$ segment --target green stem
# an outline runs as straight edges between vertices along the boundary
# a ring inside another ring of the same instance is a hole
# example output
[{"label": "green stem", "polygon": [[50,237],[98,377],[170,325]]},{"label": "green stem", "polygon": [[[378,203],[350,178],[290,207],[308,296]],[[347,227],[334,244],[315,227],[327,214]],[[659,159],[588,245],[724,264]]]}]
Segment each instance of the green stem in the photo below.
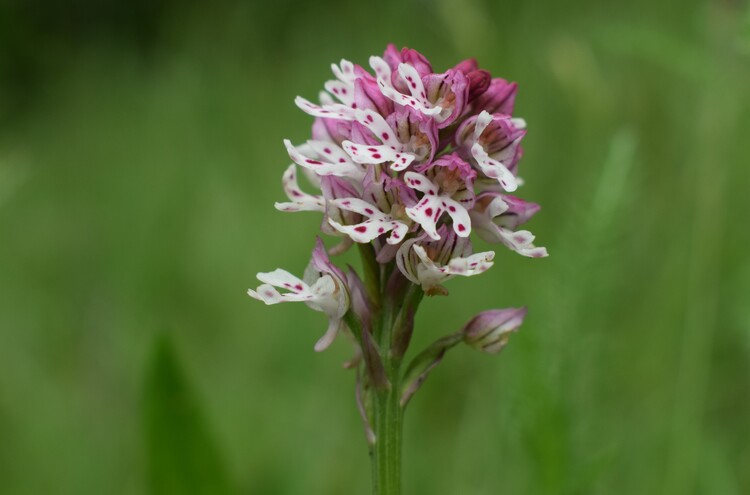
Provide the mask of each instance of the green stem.
[{"label": "green stem", "polygon": [[399,376],[400,363],[390,363],[386,368],[392,386],[381,392],[377,392],[374,398],[374,428],[376,439],[373,451],[372,467],[373,471],[373,495],[401,495],[401,467],[403,411],[400,405],[401,386]]},{"label": "green stem", "polygon": [[401,478],[403,411],[401,404],[402,386],[401,368],[404,340],[408,343],[408,337],[400,336],[413,321],[413,315],[421,299],[421,288],[416,287],[416,291],[408,290],[408,296],[397,302],[385,297],[386,303],[380,316],[380,329],[377,342],[386,376],[390,386],[379,390],[374,390],[372,415],[373,425],[376,440],[372,449],[373,495],[401,495]]}]

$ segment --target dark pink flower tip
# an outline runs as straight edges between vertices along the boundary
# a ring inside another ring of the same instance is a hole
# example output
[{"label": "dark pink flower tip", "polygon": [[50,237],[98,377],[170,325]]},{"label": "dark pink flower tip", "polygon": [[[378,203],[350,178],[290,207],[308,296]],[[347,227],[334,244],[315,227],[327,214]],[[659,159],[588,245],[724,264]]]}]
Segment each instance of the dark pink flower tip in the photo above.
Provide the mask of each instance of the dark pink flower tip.
[{"label": "dark pink flower tip", "polygon": [[511,83],[501,78],[495,78],[490,81],[488,88],[473,101],[472,106],[474,113],[479,113],[484,110],[492,114],[497,114],[497,113],[509,115],[513,113],[515,99],[517,91],[517,83]]},{"label": "dark pink flower tip", "polygon": [[389,65],[393,71],[396,71],[400,63],[406,63],[413,66],[422,77],[433,72],[431,64],[425,56],[416,50],[404,47],[399,51],[394,44],[389,44],[386,49],[383,58]]},{"label": "dark pink flower tip", "polygon": [[482,70],[475,70],[466,74],[469,84],[468,101],[471,102],[484,93],[489,89],[491,82],[491,75],[488,71]]},{"label": "dark pink flower tip", "polygon": [[462,72],[465,74],[467,74],[478,69],[478,64],[476,58],[470,58],[462,61],[455,65],[454,69]]},{"label": "dark pink flower tip", "polygon": [[369,109],[377,112],[385,117],[393,112],[393,103],[389,98],[385,97],[378,86],[377,81],[372,76],[365,72],[365,75],[358,77],[354,84],[355,85],[354,96],[357,109]]}]

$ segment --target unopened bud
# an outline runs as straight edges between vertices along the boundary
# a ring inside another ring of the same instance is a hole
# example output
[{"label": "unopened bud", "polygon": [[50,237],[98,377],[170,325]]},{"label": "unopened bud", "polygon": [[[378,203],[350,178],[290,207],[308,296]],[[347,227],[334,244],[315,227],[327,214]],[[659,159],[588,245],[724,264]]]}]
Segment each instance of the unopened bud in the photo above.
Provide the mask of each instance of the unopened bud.
[{"label": "unopened bud", "polygon": [[491,354],[499,353],[507,343],[511,333],[517,331],[526,316],[527,310],[524,306],[523,308],[509,308],[497,310],[491,310],[480,313],[467,323],[462,330],[465,342],[476,349]]}]

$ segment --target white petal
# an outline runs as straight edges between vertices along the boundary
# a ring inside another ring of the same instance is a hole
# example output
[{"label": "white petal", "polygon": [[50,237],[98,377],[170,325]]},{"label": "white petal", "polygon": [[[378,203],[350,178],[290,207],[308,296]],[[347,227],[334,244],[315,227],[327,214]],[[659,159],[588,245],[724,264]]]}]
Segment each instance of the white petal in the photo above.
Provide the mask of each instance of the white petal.
[{"label": "white petal", "polygon": [[515,128],[520,129],[525,129],[527,128],[527,124],[524,118],[511,118],[511,122]]},{"label": "white petal", "polygon": [[328,141],[320,140],[308,140],[307,145],[324,161],[330,163],[339,164],[350,163],[350,159],[343,149],[336,144]]},{"label": "white petal", "polygon": [[412,189],[418,190],[426,194],[434,195],[438,195],[438,187],[431,182],[426,176],[415,172],[406,172],[404,177],[407,185]]},{"label": "white petal", "polygon": [[354,120],[354,110],[346,105],[333,103],[333,104],[316,105],[305,99],[299,96],[295,100],[295,104],[306,113],[315,117],[332,118],[346,120]]},{"label": "white petal", "polygon": [[465,258],[457,258],[451,259],[449,263],[444,268],[444,272],[451,275],[473,276],[482,273],[490,268],[493,264],[495,253],[491,251],[478,253]]},{"label": "white petal", "polygon": [[396,150],[400,150],[404,147],[397,138],[395,133],[382,116],[378,113],[368,109],[356,110],[355,115],[357,121],[368,129],[384,144],[392,147]]},{"label": "white petal", "polygon": [[516,231],[515,232],[505,228],[497,226],[497,233],[501,242],[511,249],[524,256],[536,258],[549,256],[545,247],[537,247],[532,244],[535,237],[532,233],[526,230]]},{"label": "white petal", "polygon": [[407,152],[400,152],[395,154],[395,156],[392,165],[390,166],[391,170],[399,172],[407,168],[412,162],[415,158],[415,155]]},{"label": "white petal", "polygon": [[446,211],[453,221],[453,229],[459,237],[469,237],[471,230],[471,220],[468,212],[461,203],[458,202],[451,199],[446,196],[441,196],[442,201],[446,208]]},{"label": "white petal", "polygon": [[336,97],[345,105],[350,108],[353,102],[354,104],[354,90],[353,85],[337,80],[329,80],[324,85],[325,89]]},{"label": "white petal", "polygon": [[[289,140],[283,140],[290,157],[295,163],[322,176],[329,175],[354,178],[360,181],[364,176],[364,170],[351,162],[343,151],[335,145],[324,141],[308,141],[308,150],[312,150],[322,158],[312,158],[303,154],[299,149],[303,147],[294,147]],[[314,146],[309,143],[315,143]],[[326,143],[321,146],[320,143]]]},{"label": "white petal", "polygon": [[279,292],[272,286],[268,284],[261,284],[256,290],[248,289],[247,294],[253,298],[261,301],[268,305],[276,304],[284,301]]},{"label": "white petal", "polygon": [[400,63],[398,69],[399,73],[408,87],[411,95],[419,101],[425,108],[429,108],[431,105],[427,99],[425,90],[420,76],[414,67],[408,64]]},{"label": "white petal", "polygon": [[348,83],[353,84],[356,77],[354,70],[354,64],[348,60],[342,59],[339,66],[332,64],[331,67],[332,71],[338,80]]},{"label": "white petal", "polygon": [[378,219],[387,216],[376,208],[376,207],[365,201],[357,198],[342,198],[329,201],[339,208],[358,213],[369,218],[374,218]]},{"label": "white petal", "polygon": [[395,244],[401,241],[406,234],[408,228],[405,224],[392,220],[389,216],[381,219],[370,220],[354,225],[343,225],[329,218],[329,223],[337,230],[347,235],[354,241],[360,243],[368,243],[385,233],[390,231],[394,231],[387,240],[390,244]]},{"label": "white petal", "polygon": [[296,177],[296,170],[295,165],[291,164],[287,169],[283,175],[282,179],[283,189],[291,202],[275,203],[275,207],[281,211],[285,211],[289,212],[296,211],[316,211],[325,212],[325,202],[322,196],[306,194],[299,187]]},{"label": "white petal", "polygon": [[342,144],[344,149],[355,163],[366,164],[377,164],[390,161],[394,162],[390,169],[395,170],[402,170],[410,165],[415,157],[409,153],[395,151],[392,147],[385,145],[377,145],[371,146],[353,143],[345,140]]},{"label": "white petal", "polygon": [[415,206],[405,209],[407,216],[422,226],[426,233],[434,240],[439,240],[440,236],[437,232],[437,222],[444,211],[440,198],[435,196],[425,195]]},{"label": "white petal", "polygon": [[477,118],[475,122],[475,128],[473,137],[475,142],[478,141],[482,133],[493,119],[491,114],[486,111],[482,111]]},{"label": "white petal", "polygon": [[277,287],[281,287],[298,294],[310,294],[310,287],[305,282],[283,269],[277,269],[271,272],[262,272],[257,274],[257,278],[263,283],[270,284]]},{"label": "white petal", "polygon": [[506,191],[511,192],[515,191],[518,186],[515,176],[500,162],[489,157],[480,143],[475,143],[470,150],[472,154],[484,174],[491,178],[497,179]]},{"label": "white petal", "polygon": [[409,228],[405,223],[396,221],[389,222],[390,229],[385,230],[391,230],[391,234],[386,240],[388,244],[394,245],[400,243],[404,238],[408,232]]}]

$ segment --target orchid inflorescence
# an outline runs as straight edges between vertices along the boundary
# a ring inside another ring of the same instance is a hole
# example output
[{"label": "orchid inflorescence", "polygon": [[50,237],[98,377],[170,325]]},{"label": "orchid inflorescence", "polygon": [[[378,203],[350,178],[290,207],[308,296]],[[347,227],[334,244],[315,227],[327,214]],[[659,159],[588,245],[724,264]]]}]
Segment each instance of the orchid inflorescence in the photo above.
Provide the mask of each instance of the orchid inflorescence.
[{"label": "orchid inflorescence", "polygon": [[[383,57],[373,56],[369,61],[374,74],[346,60],[332,66],[335,79],[326,82],[317,104],[297,96],[297,107],[313,117],[312,139],[298,145],[283,141],[292,162],[283,175],[283,186],[289,201],[275,204],[278,210],[289,212],[314,211],[323,214],[321,232],[342,238],[339,244],[327,251],[319,237],[303,280],[281,269],[257,275],[263,284],[248,294],[268,304],[300,300],[329,317],[329,328],[314,348],[319,351],[327,348],[342,330],[354,338],[359,356],[365,361],[367,387],[392,386],[387,364],[403,356],[411,335],[413,314],[422,296],[448,294],[442,283],[455,276],[471,276],[485,272],[493,265],[494,251],[472,253],[470,235],[473,230],[485,241],[502,244],[525,257],[547,257],[547,249],[533,245],[534,236],[528,230],[517,230],[539,210],[539,206],[510,195],[522,184],[517,172],[527,123],[512,116],[517,85],[492,76],[471,58],[442,73],[434,73],[428,60],[416,50],[388,45]],[[525,308],[485,311],[470,321],[462,331],[439,342],[404,373],[415,378],[403,387],[401,400],[403,404],[446,348],[462,341],[487,352],[498,352],[524,319]],[[363,260],[364,276],[360,277],[351,267],[345,272],[333,264],[328,255],[342,252],[357,243]],[[298,169],[319,192],[303,192],[298,183]]]}]

